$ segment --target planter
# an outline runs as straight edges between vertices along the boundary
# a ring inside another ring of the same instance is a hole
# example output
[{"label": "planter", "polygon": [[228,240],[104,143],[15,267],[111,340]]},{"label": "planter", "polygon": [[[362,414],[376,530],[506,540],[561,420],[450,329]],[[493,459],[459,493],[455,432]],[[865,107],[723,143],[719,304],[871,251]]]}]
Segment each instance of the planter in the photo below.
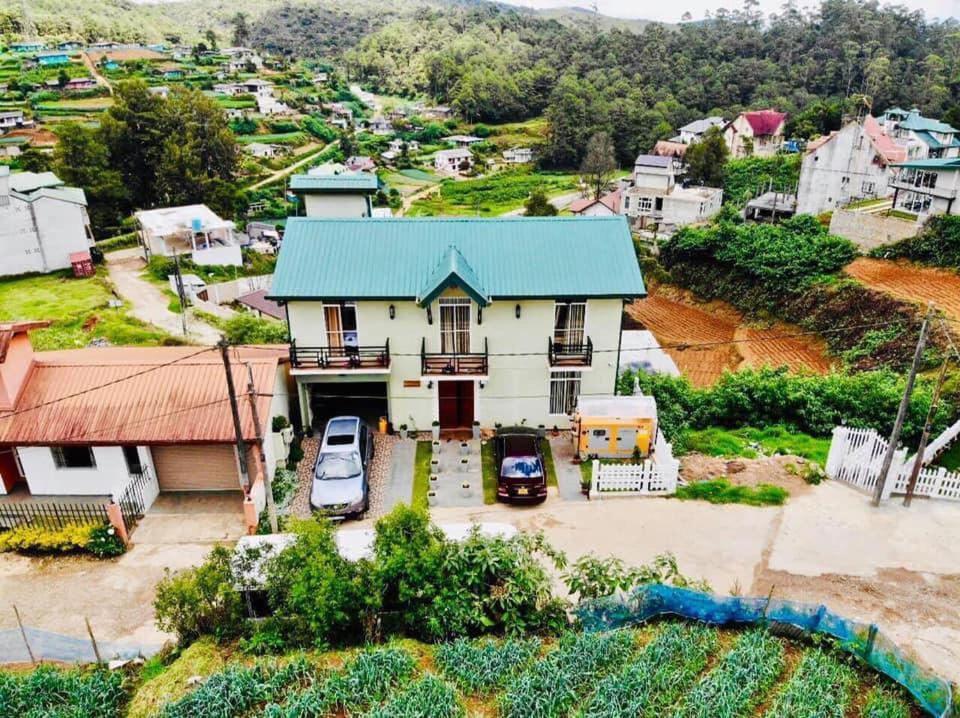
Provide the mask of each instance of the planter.
[{"label": "planter", "polygon": [[440,427],[439,423],[434,423],[431,428],[432,433],[432,437],[434,441],[439,441],[440,437]]},{"label": "planter", "polygon": [[469,460],[466,456],[460,459],[459,466],[461,472],[467,472],[469,467]]},{"label": "planter", "polygon": [[470,446],[468,442],[460,442],[460,452],[461,456],[468,456],[470,452]]},{"label": "planter", "polygon": [[280,435],[285,444],[290,444],[293,440],[294,434],[293,429],[290,425],[280,430]]},{"label": "planter", "polygon": [[479,422],[474,422],[472,428],[472,437],[475,441],[480,439],[480,426]]},{"label": "planter", "polygon": [[440,459],[435,457],[436,458],[431,459],[431,473],[435,474],[439,474]]},{"label": "planter", "polygon": [[461,486],[461,496],[465,498],[469,498],[472,494],[471,486],[468,482],[464,482]]},{"label": "planter", "polygon": [[439,440],[433,440],[432,443],[432,453],[435,455],[439,455],[441,451],[441,444]]},{"label": "planter", "polygon": [[411,440],[416,439],[416,430],[414,429],[407,429],[406,431],[405,429],[405,434],[406,438]]},{"label": "planter", "polygon": [[546,437],[546,429],[545,425],[540,424],[537,429],[537,433],[538,437],[542,439]]}]

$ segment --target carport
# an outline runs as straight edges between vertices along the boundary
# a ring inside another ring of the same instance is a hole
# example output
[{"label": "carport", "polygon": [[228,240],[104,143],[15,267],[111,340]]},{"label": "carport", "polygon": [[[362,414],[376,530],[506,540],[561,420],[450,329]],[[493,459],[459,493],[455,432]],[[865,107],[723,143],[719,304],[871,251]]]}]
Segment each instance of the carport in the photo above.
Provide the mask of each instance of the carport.
[{"label": "carport", "polygon": [[369,423],[372,427],[376,427],[380,416],[389,416],[389,409],[387,393],[389,383],[385,380],[378,380],[361,381],[340,381],[332,380],[316,382],[310,382],[307,386],[313,428],[322,429],[331,417],[343,415],[357,416]]}]

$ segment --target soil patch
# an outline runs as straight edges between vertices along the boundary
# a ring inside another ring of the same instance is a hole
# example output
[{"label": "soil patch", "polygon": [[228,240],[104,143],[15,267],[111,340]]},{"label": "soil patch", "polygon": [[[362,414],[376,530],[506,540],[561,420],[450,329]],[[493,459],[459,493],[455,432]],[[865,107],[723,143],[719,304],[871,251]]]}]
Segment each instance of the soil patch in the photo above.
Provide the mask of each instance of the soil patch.
[{"label": "soil patch", "polygon": [[688,482],[725,478],[733,485],[755,487],[762,483],[784,488],[792,497],[808,493],[814,488],[797,475],[797,470],[806,465],[807,461],[801,457],[780,455],[776,456],[760,457],[755,459],[741,458],[730,459],[693,453],[682,457],[680,476]]},{"label": "soil patch", "polygon": [[934,302],[937,308],[952,319],[960,320],[960,275],[947,270],[925,267],[905,261],[894,261],[862,257],[857,259],[845,268],[845,272],[869,287],[885,292],[897,298],[918,304]]}]

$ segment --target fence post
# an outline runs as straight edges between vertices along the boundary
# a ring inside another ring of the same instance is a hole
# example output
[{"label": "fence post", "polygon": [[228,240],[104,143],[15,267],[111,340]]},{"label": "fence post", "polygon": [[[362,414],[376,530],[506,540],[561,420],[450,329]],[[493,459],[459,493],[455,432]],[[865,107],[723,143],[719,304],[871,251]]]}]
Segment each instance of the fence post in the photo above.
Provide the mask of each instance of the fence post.
[{"label": "fence post", "polygon": [[257,514],[256,506],[249,494],[244,498],[243,506],[244,516],[248,534],[252,535],[256,534],[257,529],[259,522],[259,518]]},{"label": "fence post", "polygon": [[831,480],[835,480],[846,449],[847,428],[841,426],[836,426],[832,433],[832,438],[825,467],[824,468],[825,473]]},{"label": "fence post", "polygon": [[589,498],[592,499],[600,497],[599,485],[601,477],[601,465],[598,459],[593,459],[591,468],[592,472],[592,478]]},{"label": "fence post", "polygon": [[107,505],[107,512],[109,520],[111,524],[126,546],[129,541],[129,536],[120,505],[111,500]]}]

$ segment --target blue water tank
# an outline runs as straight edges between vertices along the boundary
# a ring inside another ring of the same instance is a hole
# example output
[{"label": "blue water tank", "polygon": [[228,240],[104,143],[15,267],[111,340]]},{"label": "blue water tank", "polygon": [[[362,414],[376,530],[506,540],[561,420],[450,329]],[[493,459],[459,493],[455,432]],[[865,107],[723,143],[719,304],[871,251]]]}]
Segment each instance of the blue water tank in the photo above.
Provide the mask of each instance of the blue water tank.
[{"label": "blue water tank", "polygon": [[194,232],[201,232],[203,229],[203,225],[202,220],[198,218],[194,218],[192,221],[192,228]]}]

